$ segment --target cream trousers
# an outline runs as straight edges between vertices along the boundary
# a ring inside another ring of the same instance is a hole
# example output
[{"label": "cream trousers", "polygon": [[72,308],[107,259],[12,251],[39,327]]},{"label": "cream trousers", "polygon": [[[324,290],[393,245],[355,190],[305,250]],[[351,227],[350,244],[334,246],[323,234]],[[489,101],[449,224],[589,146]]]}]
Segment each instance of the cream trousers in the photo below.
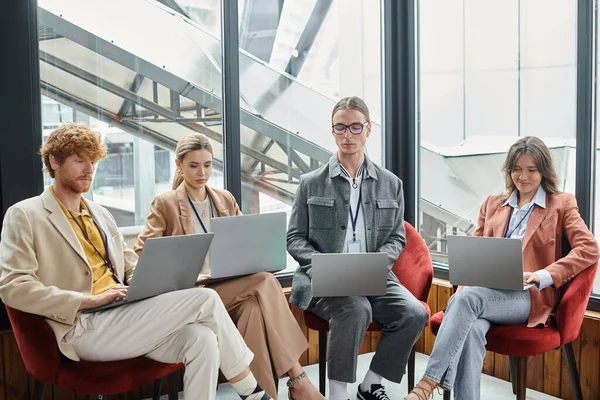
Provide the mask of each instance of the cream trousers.
[{"label": "cream trousers", "polygon": [[73,345],[78,356],[83,360],[95,362],[121,360],[144,356],[165,363],[185,363],[184,386],[184,398],[190,400],[215,399],[219,368],[227,379],[235,377],[248,367],[254,355],[247,347],[227,312],[217,293],[211,289],[195,288],[165,294],[141,301],[104,311],[88,314],[82,314],[79,321],[63,340]]}]

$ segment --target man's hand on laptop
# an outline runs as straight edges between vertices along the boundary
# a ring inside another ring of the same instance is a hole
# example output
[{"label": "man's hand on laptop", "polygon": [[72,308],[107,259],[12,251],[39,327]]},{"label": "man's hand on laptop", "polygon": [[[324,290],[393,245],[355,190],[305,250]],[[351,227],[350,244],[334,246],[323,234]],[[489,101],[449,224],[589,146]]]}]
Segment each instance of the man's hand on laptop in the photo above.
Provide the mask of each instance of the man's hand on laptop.
[{"label": "man's hand on laptop", "polygon": [[99,307],[106,304],[119,300],[123,299],[127,294],[128,286],[117,285],[110,288],[110,289],[103,293],[95,295],[87,295],[83,297],[79,310],[82,310]]},{"label": "man's hand on laptop", "polygon": [[538,275],[535,273],[527,272],[525,272],[523,273],[524,277],[524,283],[527,284],[538,284],[540,283],[540,279]]}]

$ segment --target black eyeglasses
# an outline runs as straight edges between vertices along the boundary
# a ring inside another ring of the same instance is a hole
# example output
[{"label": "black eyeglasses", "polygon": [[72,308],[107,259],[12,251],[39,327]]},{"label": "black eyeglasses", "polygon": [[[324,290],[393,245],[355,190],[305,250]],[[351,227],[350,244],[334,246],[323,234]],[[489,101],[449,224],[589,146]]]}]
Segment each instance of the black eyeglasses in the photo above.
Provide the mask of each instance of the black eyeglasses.
[{"label": "black eyeglasses", "polygon": [[369,124],[369,121],[366,122],[361,124],[359,123],[355,123],[348,125],[342,124],[340,123],[332,125],[333,133],[337,135],[343,135],[345,134],[347,130],[349,130],[351,134],[358,135],[362,133],[364,127],[368,124]]}]

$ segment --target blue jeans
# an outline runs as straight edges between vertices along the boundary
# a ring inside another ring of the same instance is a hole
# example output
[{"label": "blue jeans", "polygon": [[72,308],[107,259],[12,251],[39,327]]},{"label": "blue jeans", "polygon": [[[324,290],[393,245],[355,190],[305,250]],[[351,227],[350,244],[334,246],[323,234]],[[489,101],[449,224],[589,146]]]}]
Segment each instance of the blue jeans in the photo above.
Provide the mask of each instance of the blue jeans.
[{"label": "blue jeans", "polygon": [[520,291],[499,290],[477,287],[468,287],[453,295],[450,299],[429,360],[424,377],[440,384],[444,388],[448,390],[454,390],[454,399],[467,400],[480,399],[480,382],[486,343],[485,336],[492,323],[511,325],[523,323],[527,321],[530,311],[530,294],[528,290]]}]

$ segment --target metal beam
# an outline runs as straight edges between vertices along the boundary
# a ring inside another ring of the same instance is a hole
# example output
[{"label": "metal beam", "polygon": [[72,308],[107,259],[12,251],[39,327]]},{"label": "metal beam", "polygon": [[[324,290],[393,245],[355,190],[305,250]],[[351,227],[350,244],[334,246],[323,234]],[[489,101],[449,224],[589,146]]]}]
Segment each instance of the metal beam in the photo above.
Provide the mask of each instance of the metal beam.
[{"label": "metal beam", "polygon": [[[241,144],[240,149],[241,153],[251,157],[258,161],[262,162],[280,172],[285,173],[293,177],[298,178],[302,175],[302,172],[294,169],[287,165],[278,161],[268,157],[259,151]],[[209,128],[199,124],[192,123],[182,124],[199,133],[201,133],[216,141],[222,142],[222,136]]]},{"label": "metal beam", "polygon": [[124,120],[115,114],[83,99],[77,98],[61,89],[42,81],[41,80],[40,85],[42,94],[59,102],[101,121],[121,128],[125,131],[140,137],[145,140],[157,145],[168,150],[174,151],[177,143],[174,139],[166,137],[158,132],[141,125],[135,124],[128,120]]},{"label": "metal beam", "polygon": [[596,78],[594,38],[596,34],[594,27],[594,20],[597,13],[594,0],[578,0],[577,31],[577,66],[576,83],[577,87],[576,94],[576,142],[577,146],[575,195],[577,199],[580,214],[590,230],[594,231],[595,195],[594,187],[596,164],[596,146],[595,115],[594,110],[596,87]]},{"label": "metal beam", "polygon": [[180,7],[176,0],[156,0],[159,2],[168,7],[174,11],[187,17],[188,17],[188,15],[182,7]]},{"label": "metal beam", "polygon": [[298,76],[324,21],[333,2],[333,0],[317,0],[317,1],[296,46],[297,56],[295,57],[291,57],[285,70],[289,74],[295,77]]},{"label": "metal beam", "polygon": [[121,87],[69,63],[45,52],[40,50],[40,59],[44,62],[48,64],[73,75],[87,82],[99,87],[127,100],[142,107],[155,112],[174,121],[178,119],[179,115],[170,110],[139,96],[135,93],[131,91]]},{"label": "metal beam", "polygon": [[[135,77],[131,85],[129,90],[134,93],[138,92],[144,79],[144,77],[138,73]],[[118,113],[119,116],[126,116],[132,108],[132,104],[130,100],[125,100],[122,105]]]},{"label": "metal beam", "polygon": [[296,164],[300,170],[304,173],[310,172],[312,170],[311,169],[298,154],[295,150],[291,149],[286,146],[282,145],[281,143],[277,142],[278,146],[290,157],[294,164]]},{"label": "metal beam", "polygon": [[242,204],[241,175],[241,168],[240,103],[239,66],[238,1],[221,1],[221,38],[222,64],[223,130],[224,167],[225,188],[230,191],[239,204]]},{"label": "metal beam", "polygon": [[[84,47],[131,70],[136,71],[147,78],[179,93],[183,96],[218,112],[222,113],[222,105],[221,98],[210,92],[193,84],[170,72],[134,55],[64,19],[49,12],[43,8],[39,8],[40,25],[51,27],[59,34]],[[290,147],[301,153],[316,159],[325,164],[329,160],[331,153],[323,148],[309,141],[266,120],[241,108],[240,120],[241,124],[281,143],[289,144]]]},{"label": "metal beam", "polygon": [[39,86],[40,75],[39,71],[38,50],[39,46],[38,39],[37,0],[21,0],[16,2],[10,1],[0,1],[0,35],[3,39],[2,55],[5,62],[0,63],[0,86],[2,94],[0,98],[0,117],[2,121],[2,129],[0,133],[0,227],[5,212],[11,206],[19,201],[40,194],[44,188],[41,159],[39,153],[42,137],[41,96]]},{"label": "metal beam", "polygon": [[384,157],[385,167],[402,179],[404,186],[405,220],[414,226],[418,226],[420,146],[418,119],[418,48],[417,43],[418,21],[418,0],[387,0],[382,2],[383,50],[383,117],[382,132],[384,132]]},{"label": "metal beam", "polygon": [[[123,119],[108,110],[102,109],[93,104],[81,99],[75,98],[70,94],[54,86],[41,82],[42,93],[51,98],[76,110],[113,125],[120,127],[124,130],[166,149],[174,151],[177,143],[174,139],[169,138],[156,131],[135,123],[135,120]],[[268,157],[258,151],[245,146],[241,146],[242,153],[251,157],[273,168],[279,172],[288,174],[293,177],[299,178],[302,173],[282,163]],[[204,134],[211,139],[221,143],[223,138],[219,133],[196,123],[182,123],[180,124],[196,132]],[[222,165],[222,161],[218,162]]]}]

